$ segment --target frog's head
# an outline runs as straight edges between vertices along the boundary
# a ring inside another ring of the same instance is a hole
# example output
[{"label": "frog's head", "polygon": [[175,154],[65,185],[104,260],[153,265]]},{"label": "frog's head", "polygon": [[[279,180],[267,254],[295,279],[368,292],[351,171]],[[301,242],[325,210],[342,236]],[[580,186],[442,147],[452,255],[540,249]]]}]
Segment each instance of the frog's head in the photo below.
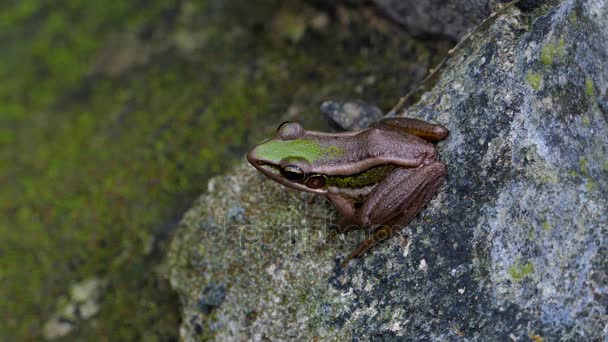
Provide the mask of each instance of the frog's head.
[{"label": "frog's head", "polygon": [[322,147],[320,142],[310,137],[301,125],[291,122],[285,122],[279,126],[275,137],[261,142],[257,145],[247,154],[247,158],[251,165],[273,180],[286,186],[299,190],[322,194],[327,194],[326,186],[327,180],[326,176],[314,173],[311,165],[326,156],[326,148]]}]

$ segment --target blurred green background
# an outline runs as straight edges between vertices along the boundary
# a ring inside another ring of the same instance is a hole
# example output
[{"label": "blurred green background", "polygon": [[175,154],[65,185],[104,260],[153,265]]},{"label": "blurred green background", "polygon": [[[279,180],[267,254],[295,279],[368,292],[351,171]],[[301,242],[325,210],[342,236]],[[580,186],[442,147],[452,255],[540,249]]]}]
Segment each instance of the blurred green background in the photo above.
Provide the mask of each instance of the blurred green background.
[{"label": "blurred green background", "polygon": [[[117,2],[8,0],[0,3],[0,276],[0,340],[40,340],[47,324],[54,320],[71,329],[58,335],[60,340],[178,340],[179,301],[162,275],[163,251],[184,210],[206,189],[206,181],[242,158],[247,147],[271,133],[279,122],[286,119],[301,120],[307,128],[325,128],[324,119],[317,109],[323,100],[361,98],[388,110],[448,46],[433,48],[414,41],[403,42],[397,29],[376,18],[370,8],[317,8],[303,1],[241,1],[237,0]],[[99,285],[96,293],[84,291],[84,296],[92,296],[88,313],[65,314],[91,280]],[[409,75],[396,74],[413,66]]]}]

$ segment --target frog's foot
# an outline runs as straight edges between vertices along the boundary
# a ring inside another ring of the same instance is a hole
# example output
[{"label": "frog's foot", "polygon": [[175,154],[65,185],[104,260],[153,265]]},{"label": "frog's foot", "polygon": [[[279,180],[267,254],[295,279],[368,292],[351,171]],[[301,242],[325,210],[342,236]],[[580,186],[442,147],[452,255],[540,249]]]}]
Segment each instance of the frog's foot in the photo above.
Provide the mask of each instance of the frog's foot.
[{"label": "frog's foot", "polygon": [[440,162],[434,162],[430,164],[421,166],[415,169],[408,169],[404,168],[396,170],[380,185],[369,195],[368,199],[361,210],[361,221],[364,227],[372,227],[373,231],[371,235],[361,242],[355,250],[342,262],[342,266],[347,265],[350,260],[363,254],[378,243],[394,234],[414,219],[415,217],[432,198],[442,183],[446,173],[445,165]]},{"label": "frog's foot", "polygon": [[384,240],[392,235],[402,227],[395,225],[386,225],[378,228],[368,237],[359,244],[356,249],[352,251],[350,255],[348,256],[342,261],[341,266],[343,268],[354,258],[358,257],[362,255],[368,250],[375,245],[381,241]]},{"label": "frog's foot", "polygon": [[332,241],[340,234],[344,235],[351,231],[356,230],[360,228],[360,226],[350,218],[343,216],[338,221],[334,227],[333,226],[326,239],[326,244]]}]

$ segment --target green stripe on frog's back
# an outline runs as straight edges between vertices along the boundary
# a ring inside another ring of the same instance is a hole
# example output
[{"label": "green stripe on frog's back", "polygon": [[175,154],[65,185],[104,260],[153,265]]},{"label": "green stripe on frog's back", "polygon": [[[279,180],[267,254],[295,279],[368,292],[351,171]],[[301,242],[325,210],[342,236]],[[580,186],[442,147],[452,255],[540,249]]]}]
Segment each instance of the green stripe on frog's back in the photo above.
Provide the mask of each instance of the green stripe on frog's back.
[{"label": "green stripe on frog's back", "polygon": [[340,157],[345,153],[345,149],[341,147],[333,145],[331,146],[324,146],[316,140],[296,139],[286,141],[274,140],[269,141],[260,145],[256,149],[256,154],[262,158],[276,164],[278,164],[282,159],[290,157],[302,158],[312,163],[322,159],[330,159]]},{"label": "green stripe on frog's back", "polygon": [[395,167],[392,165],[384,165],[369,169],[361,173],[347,176],[327,176],[328,179],[327,186],[334,186],[340,188],[362,188],[371,185],[376,184],[385,178]]}]

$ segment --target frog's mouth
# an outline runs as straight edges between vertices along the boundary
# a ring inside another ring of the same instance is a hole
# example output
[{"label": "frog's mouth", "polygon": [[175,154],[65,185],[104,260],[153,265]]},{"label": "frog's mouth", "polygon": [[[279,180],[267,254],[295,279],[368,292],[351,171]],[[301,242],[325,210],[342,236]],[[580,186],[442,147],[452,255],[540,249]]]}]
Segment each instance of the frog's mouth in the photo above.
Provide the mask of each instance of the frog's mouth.
[{"label": "frog's mouth", "polygon": [[301,181],[291,181],[285,178],[281,173],[281,166],[262,160],[257,159],[253,155],[254,149],[248,153],[247,158],[250,164],[262,173],[268,177],[276,182],[297,190],[309,192],[319,194],[327,194],[328,192],[326,187],[315,189],[309,187],[305,185],[306,177]]}]

